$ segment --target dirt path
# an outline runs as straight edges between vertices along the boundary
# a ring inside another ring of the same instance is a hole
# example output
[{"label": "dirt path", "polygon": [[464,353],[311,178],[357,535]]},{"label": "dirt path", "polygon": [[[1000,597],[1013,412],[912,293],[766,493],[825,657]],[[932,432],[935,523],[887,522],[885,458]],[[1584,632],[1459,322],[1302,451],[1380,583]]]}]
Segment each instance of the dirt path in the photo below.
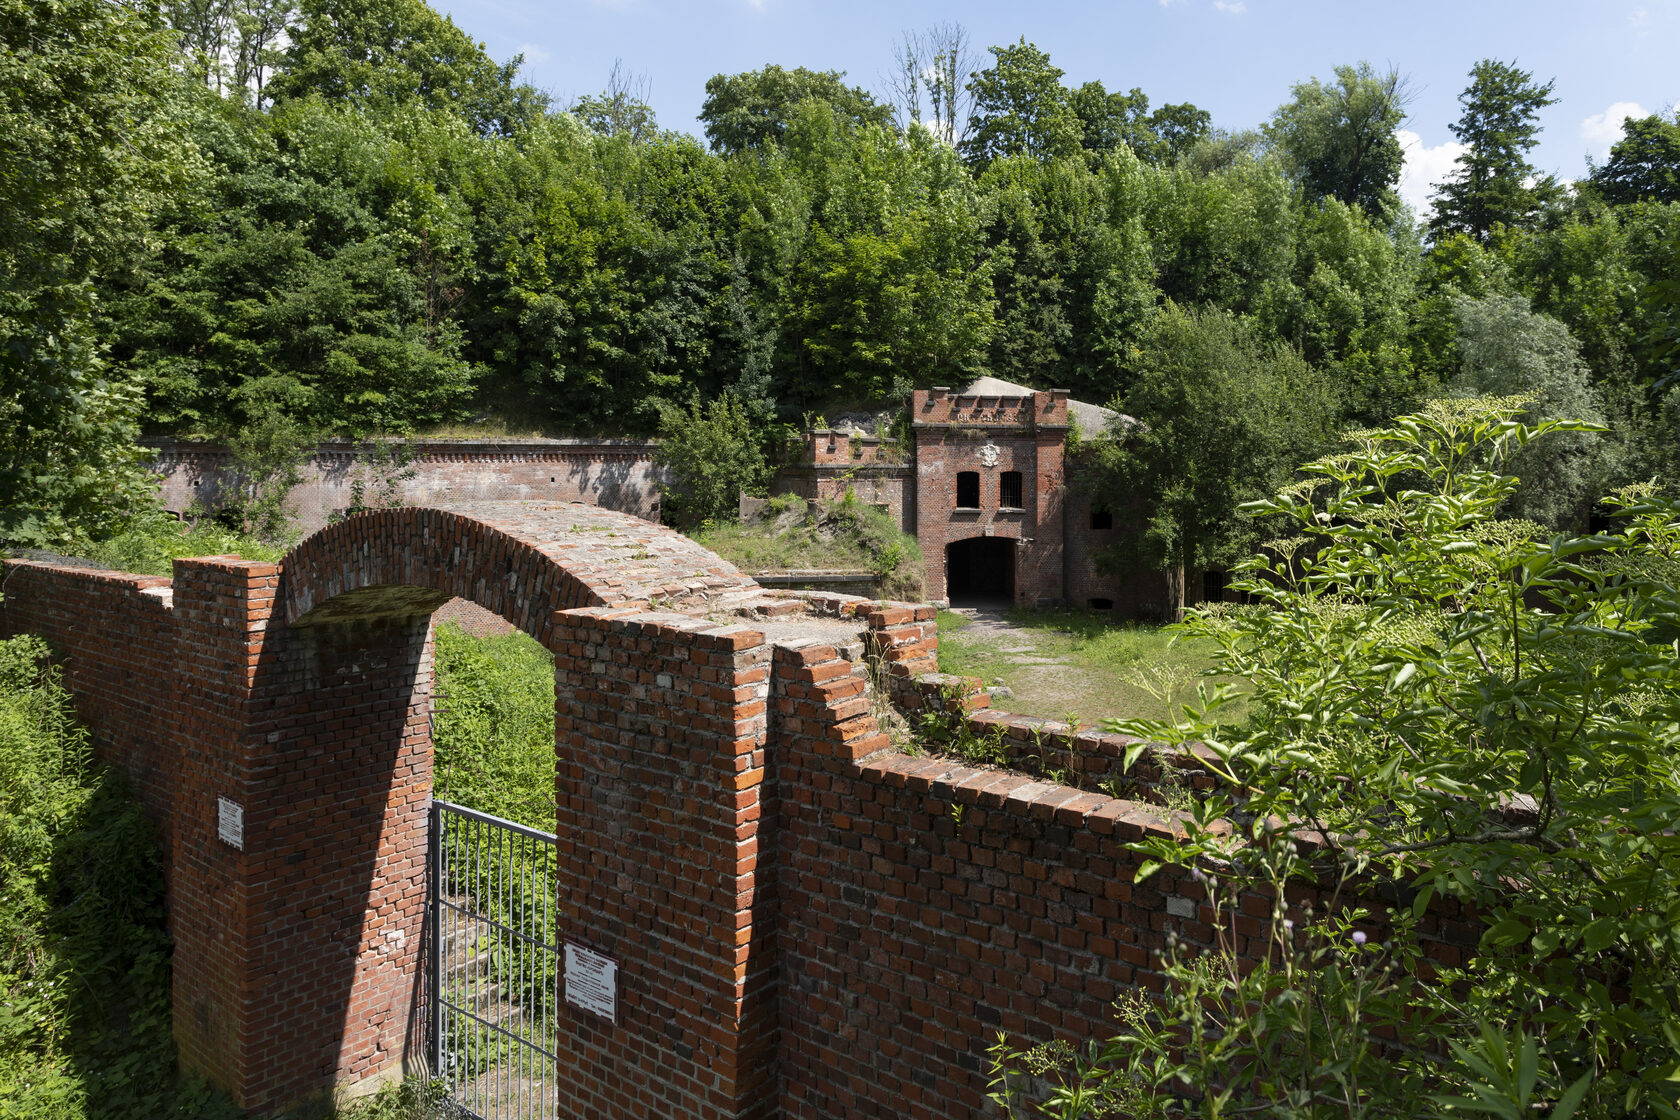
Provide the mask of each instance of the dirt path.
[{"label": "dirt path", "polygon": [[958,651],[973,651],[986,684],[994,688],[993,708],[1062,721],[1073,715],[1084,725],[1090,725],[1105,717],[1131,714],[1116,709],[1126,706],[1115,693],[1113,673],[1078,666],[1068,656],[1071,639],[1053,631],[1027,628],[1011,623],[1004,608],[968,607],[952,611],[970,620],[970,624],[941,637]]}]

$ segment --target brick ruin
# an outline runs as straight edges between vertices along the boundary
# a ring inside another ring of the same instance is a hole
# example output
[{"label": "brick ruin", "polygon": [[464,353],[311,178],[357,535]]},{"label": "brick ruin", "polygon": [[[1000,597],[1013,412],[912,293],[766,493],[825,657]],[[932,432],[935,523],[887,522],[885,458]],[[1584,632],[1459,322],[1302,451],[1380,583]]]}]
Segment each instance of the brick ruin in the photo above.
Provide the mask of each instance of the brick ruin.
[{"label": "brick ruin", "polygon": [[[1124,618],[1158,617],[1166,610],[1166,585],[1159,572],[1107,570],[1099,558],[1137,523],[1136,512],[1094,509],[1065,450],[1073,412],[1079,410],[1089,437],[1114,414],[1070,400],[1066,390],[1036,391],[987,379],[966,388],[916,391],[909,409],[911,439],[906,446],[877,435],[823,428],[805,431],[796,461],[778,469],[772,491],[832,500],[849,492],[888,511],[903,531],[918,538],[926,563],[928,599],[1109,610]],[[607,439],[416,439],[384,447],[401,455],[401,462],[380,462],[379,445],[332,442],[321,444],[302,467],[302,481],[288,493],[288,505],[299,527],[314,532],[361,494],[363,503],[463,510],[483,501],[514,500],[584,503],[658,521],[658,470],[648,441]],[[225,448],[183,441],[157,441],[161,502],[176,513],[228,504],[234,480],[232,454]],[[1190,587],[1189,602],[1199,601],[1201,587]]]},{"label": "brick ruin", "polygon": [[[298,528],[310,533],[326,525],[334,513],[352,506],[359,491],[364,505],[405,505],[440,509],[487,501],[581,502],[653,520],[660,518],[657,473],[652,461],[653,442],[631,439],[570,439],[514,438],[446,439],[417,438],[384,442],[327,441],[315,447],[300,466],[300,482],[287,493],[287,505]],[[195,508],[214,510],[237,503],[234,455],[227,447],[186,440],[153,440],[153,469],[160,475],[159,498],[165,509],[184,514]]]},{"label": "brick ruin", "polygon": [[[174,1026],[183,1067],[204,1074],[261,1115],[414,1070],[423,1057],[421,975],[430,754],[432,611],[464,596],[531,634],[554,653],[561,936],[619,961],[617,1023],[561,1003],[560,1098],[567,1116],[696,1120],[916,1116],[955,1120],[985,1113],[986,1051],[1000,1029],[1018,1042],[1105,1035],[1114,998],[1135,987],[1158,990],[1166,933],[1205,947],[1215,939],[1203,887],[1169,869],[1138,885],[1129,840],[1179,834],[1143,768],[1123,799],[1093,791],[1128,741],[992,712],[936,673],[932,607],[766,590],[685,538],[633,517],[574,504],[490,503],[464,510],[395,509],[360,515],[311,536],[277,565],[217,556],[177,561],[172,580],[7,560],[0,630],[46,636],[106,763],[128,775],[164,845],[174,957]],[[1008,735],[1015,751],[1064,751],[1078,787],[898,751],[878,719],[885,693],[905,704],[929,695]],[[1434,958],[1454,964],[1476,931],[1438,904],[1423,930]],[[1262,955],[1269,900],[1249,899],[1236,923],[1244,954]],[[242,847],[219,838],[221,801],[243,807]]]},{"label": "brick ruin", "polygon": [[962,390],[943,387],[915,391],[909,408],[910,441],[903,447],[884,437],[822,428],[805,433],[799,461],[778,471],[772,490],[832,501],[848,491],[887,510],[919,542],[926,564],[928,599],[939,602],[1004,604],[1032,608],[1060,605],[1111,611],[1126,618],[1159,617],[1166,609],[1165,580],[1154,571],[1108,570],[1100,558],[1136,521],[1135,512],[1095,509],[1066,450],[1075,408],[1084,415],[1087,429],[1108,422],[1114,413],[1070,400],[1067,390],[1038,391],[986,379]]}]

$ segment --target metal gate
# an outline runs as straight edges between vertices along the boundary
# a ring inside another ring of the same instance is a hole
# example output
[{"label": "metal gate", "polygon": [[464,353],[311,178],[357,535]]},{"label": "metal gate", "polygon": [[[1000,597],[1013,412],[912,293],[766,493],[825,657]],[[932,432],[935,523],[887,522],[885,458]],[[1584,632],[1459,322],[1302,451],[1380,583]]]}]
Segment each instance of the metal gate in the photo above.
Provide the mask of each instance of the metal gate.
[{"label": "metal gate", "polygon": [[453,803],[432,801],[431,834],[428,986],[431,1066],[458,1115],[486,1120],[558,1120],[556,1036],[558,964],[555,836]]}]

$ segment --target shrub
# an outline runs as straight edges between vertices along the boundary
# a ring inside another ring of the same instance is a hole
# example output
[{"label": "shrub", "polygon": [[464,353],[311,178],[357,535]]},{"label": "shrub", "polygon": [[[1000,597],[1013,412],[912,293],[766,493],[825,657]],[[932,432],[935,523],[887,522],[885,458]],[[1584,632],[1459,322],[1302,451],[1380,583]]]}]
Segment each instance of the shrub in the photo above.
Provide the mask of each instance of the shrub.
[{"label": "shrub", "polygon": [[[1202,703],[1174,722],[1118,724],[1121,730],[1177,744],[1201,738],[1215,751],[1235,797],[1213,796],[1196,808],[1201,823],[1220,816],[1239,825],[1235,842],[1194,828],[1188,842],[1146,844],[1142,878],[1163,862],[1192,866],[1220,916],[1249,890],[1280,900],[1287,884],[1310,879],[1333,901],[1314,915],[1272,904],[1267,961],[1245,966],[1230,949],[1193,960],[1168,947],[1164,996],[1131,1004],[1115,1041],[1052,1063],[1087,1101],[1123,1098],[1134,1115],[1176,1110],[1207,1116],[1412,1116],[1427,1113],[1680,1117],[1680,526],[1680,505],[1639,486],[1609,498],[1623,526],[1603,537],[1548,536],[1534,523],[1500,519],[1498,510],[1519,484],[1498,467],[1532,440],[1585,425],[1561,421],[1521,424],[1522,399],[1439,402],[1382,430],[1355,433],[1352,451],[1307,465],[1304,481],[1251,508],[1297,529],[1240,569],[1251,606],[1219,605],[1193,614],[1183,629],[1218,643],[1218,672],[1247,680],[1248,722],[1237,733],[1217,723],[1232,688],[1203,687]],[[1407,931],[1438,896],[1456,899],[1486,923],[1465,964],[1430,975]],[[1020,1106],[1020,1060],[1005,1047],[998,1052],[997,1099]],[[1048,1115],[1103,1116],[1098,1106]]]},{"label": "shrub", "polygon": [[740,494],[762,495],[769,481],[770,467],[764,451],[765,433],[739,398],[725,393],[704,406],[696,397],[686,410],[672,406],[662,408],[659,427],[660,445],[653,458],[666,475],[659,482],[662,516],[668,524],[687,529],[709,521],[734,520]]}]

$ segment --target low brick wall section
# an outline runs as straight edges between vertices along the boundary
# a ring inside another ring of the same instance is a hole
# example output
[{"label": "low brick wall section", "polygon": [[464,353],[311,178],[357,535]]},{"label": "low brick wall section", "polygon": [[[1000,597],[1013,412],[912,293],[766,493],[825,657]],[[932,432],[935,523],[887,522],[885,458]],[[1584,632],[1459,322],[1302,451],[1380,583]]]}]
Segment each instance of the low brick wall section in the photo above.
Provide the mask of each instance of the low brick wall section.
[{"label": "low brick wall section", "polygon": [[177,717],[174,686],[177,651],[171,579],[5,560],[0,585],[0,637],[31,633],[47,638],[62,666],[65,681],[101,761],[127,776],[136,795],[168,851],[177,755],[173,731]]},{"label": "low brick wall section", "polygon": [[[1113,1034],[1112,1001],[1130,989],[1162,990],[1161,955],[1169,928],[1186,945],[1208,949],[1216,943],[1205,888],[1174,868],[1134,883],[1141,857],[1124,846],[1147,837],[1177,837],[1177,814],[1163,807],[891,750],[862,703],[848,665],[827,646],[778,651],[772,690],[772,768],[777,780],[777,889],[781,922],[780,1066],[784,1117],[924,1117],[960,1120],[986,1114],[986,1050],[1001,1030],[1016,1045],[1058,1037],[1074,1041]],[[1438,904],[1421,930],[1434,959],[1455,962],[1478,931],[1448,904]],[[1264,954],[1272,899],[1255,894],[1240,901],[1236,951],[1252,960]],[[1316,897],[1304,889],[1289,899],[1296,908]]]},{"label": "low brick wall section", "polygon": [[[659,517],[658,470],[651,461],[655,443],[641,440],[607,439],[417,439],[366,443],[337,441],[320,444],[300,467],[301,482],[288,493],[287,504],[299,526],[309,532],[324,526],[333,512],[342,511],[358,500],[367,505],[400,504],[448,509],[469,502],[512,500],[578,501],[656,521]],[[235,483],[233,456],[227,448],[209,443],[167,440],[154,442],[154,468],[160,475],[160,499],[168,510],[183,512],[196,506],[213,510],[238,500],[230,489]]]}]

